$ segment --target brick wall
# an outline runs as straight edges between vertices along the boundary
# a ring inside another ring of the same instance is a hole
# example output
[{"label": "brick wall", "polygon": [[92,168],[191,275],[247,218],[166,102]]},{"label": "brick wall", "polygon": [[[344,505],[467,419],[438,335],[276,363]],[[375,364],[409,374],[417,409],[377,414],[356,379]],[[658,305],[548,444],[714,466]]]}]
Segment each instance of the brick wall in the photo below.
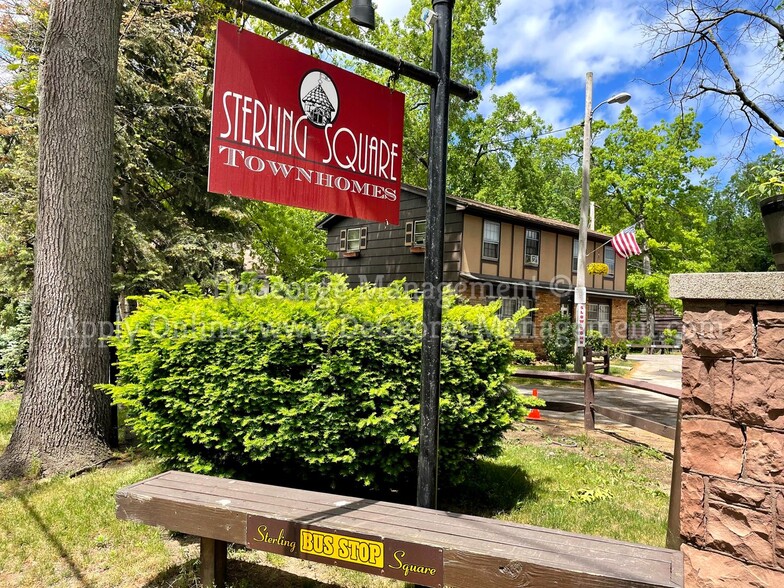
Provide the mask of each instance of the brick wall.
[{"label": "brick wall", "polygon": [[611,318],[612,322],[611,331],[611,338],[613,342],[616,342],[627,337],[628,319],[628,300],[622,299],[612,299]]},{"label": "brick wall", "polygon": [[767,588],[784,585],[784,300],[731,303],[722,301],[684,299],[683,387],[681,445],[682,484],[680,526],[685,565],[686,586]]}]

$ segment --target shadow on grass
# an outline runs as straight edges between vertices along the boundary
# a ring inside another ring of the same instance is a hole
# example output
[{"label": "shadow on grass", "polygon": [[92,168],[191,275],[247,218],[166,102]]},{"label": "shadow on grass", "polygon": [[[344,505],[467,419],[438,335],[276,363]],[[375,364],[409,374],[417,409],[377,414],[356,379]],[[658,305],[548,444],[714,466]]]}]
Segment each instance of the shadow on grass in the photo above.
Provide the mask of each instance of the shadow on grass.
[{"label": "shadow on grass", "polygon": [[[265,586],[280,588],[342,588],[337,584],[320,582],[316,580],[287,572],[274,567],[246,561],[233,559],[230,557],[228,561],[226,583],[227,588],[255,588]],[[192,559],[185,563],[170,567],[145,584],[140,588],[193,588],[201,585],[198,581],[199,559]]]},{"label": "shadow on grass", "polygon": [[17,497],[23,508],[38,527],[47,540],[56,551],[61,560],[70,568],[75,584],[83,588],[88,588],[92,585],[87,581],[66,547],[52,531],[39,513],[29,501],[24,494],[17,495]]},{"label": "shadow on grass", "polygon": [[439,509],[478,516],[489,517],[511,511],[523,501],[536,499],[541,494],[542,484],[549,480],[533,480],[520,466],[503,465],[484,460],[480,460],[471,465],[463,483],[453,486],[445,484],[439,496]]}]

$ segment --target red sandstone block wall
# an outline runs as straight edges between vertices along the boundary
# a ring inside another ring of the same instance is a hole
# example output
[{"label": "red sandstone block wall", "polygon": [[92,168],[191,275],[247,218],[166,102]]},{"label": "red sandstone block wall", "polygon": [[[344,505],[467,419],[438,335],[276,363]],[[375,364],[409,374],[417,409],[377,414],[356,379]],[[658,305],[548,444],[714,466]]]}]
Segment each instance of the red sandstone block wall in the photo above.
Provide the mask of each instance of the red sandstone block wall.
[{"label": "red sandstone block wall", "polygon": [[681,456],[683,470],[680,524],[687,586],[772,588],[784,585],[784,302],[747,304],[684,301],[684,327]]}]

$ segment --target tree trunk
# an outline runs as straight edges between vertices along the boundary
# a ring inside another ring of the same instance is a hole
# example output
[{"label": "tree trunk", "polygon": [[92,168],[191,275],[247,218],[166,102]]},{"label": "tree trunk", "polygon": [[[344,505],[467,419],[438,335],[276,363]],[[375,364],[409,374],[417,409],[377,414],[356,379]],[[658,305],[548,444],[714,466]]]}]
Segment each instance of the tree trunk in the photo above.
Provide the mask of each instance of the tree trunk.
[{"label": "tree trunk", "polygon": [[109,323],[112,230],[113,118],[121,5],[120,0],[52,0],[39,76],[39,193],[31,334],[27,375],[19,415],[8,447],[0,459],[0,479],[36,472],[46,475],[85,468],[105,460],[110,453],[106,442],[110,424],[110,402],[105,394],[95,389],[96,384],[109,381],[108,349],[100,340]]}]

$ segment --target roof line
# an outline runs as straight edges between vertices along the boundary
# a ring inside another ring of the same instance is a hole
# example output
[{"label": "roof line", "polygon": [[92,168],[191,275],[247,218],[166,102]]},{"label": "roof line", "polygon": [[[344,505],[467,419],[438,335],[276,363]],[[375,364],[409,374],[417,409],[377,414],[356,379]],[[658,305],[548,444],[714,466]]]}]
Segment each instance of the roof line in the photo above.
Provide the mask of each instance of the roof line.
[{"label": "roof line", "polygon": [[[447,202],[455,206],[460,205],[472,210],[480,211],[520,221],[532,223],[557,229],[567,230],[573,232],[579,232],[578,225],[527,213],[512,209],[457,196],[446,195]],[[402,183],[402,189],[419,197],[426,198],[427,194],[425,189],[410,184]],[[333,214],[327,216],[316,224],[316,228],[325,229],[327,224],[335,217],[342,216]],[[589,230],[588,235],[595,239],[611,239],[613,236]]]}]

